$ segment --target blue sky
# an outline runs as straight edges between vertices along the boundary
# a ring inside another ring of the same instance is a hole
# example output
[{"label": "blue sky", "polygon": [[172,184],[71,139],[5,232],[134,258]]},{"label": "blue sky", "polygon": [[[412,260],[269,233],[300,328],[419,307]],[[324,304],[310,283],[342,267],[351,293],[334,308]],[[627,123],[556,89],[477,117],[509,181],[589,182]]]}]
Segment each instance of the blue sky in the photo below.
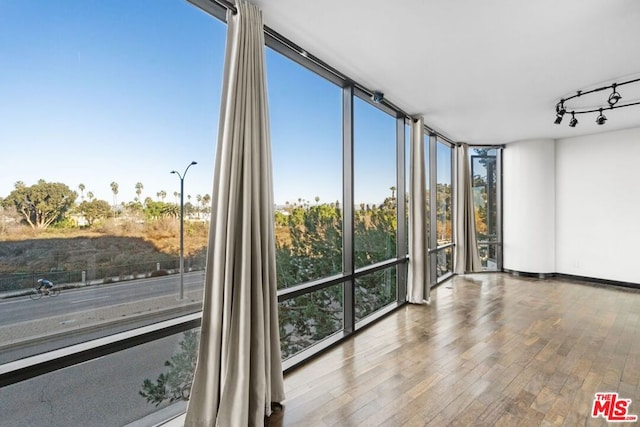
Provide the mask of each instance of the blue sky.
[{"label": "blue sky", "polygon": [[[7,197],[17,180],[32,186],[39,179],[64,183],[76,191],[81,182],[98,198],[112,202],[111,181],[119,183],[118,202],[134,200],[136,182],[143,183],[142,198],[153,197],[163,189],[173,202],[173,193],[179,191],[179,179],[169,171],[176,169],[181,172],[193,159],[199,163],[189,169],[185,182],[185,195],[211,194],[226,31],[226,25],[182,0],[137,1],[127,0],[69,0],[65,1],[1,0],[0,5],[0,143],[0,197]],[[267,66],[274,167],[275,203],[294,202],[301,198],[313,203],[316,196],[324,203],[342,199],[341,89],[267,48]],[[389,187],[395,185],[395,119],[357,99],[355,107],[355,203],[379,203],[390,194]]]},{"label": "blue sky", "polygon": [[3,101],[0,105],[0,143],[2,147],[0,196],[7,196],[16,181],[21,180],[30,185],[41,179],[65,183],[75,190],[81,182],[99,198],[112,201],[109,183],[119,182],[119,201],[134,199],[136,181],[144,185],[142,197],[153,196],[162,189],[169,194],[179,190],[179,178],[169,173],[173,169],[183,170],[193,160],[199,162],[187,174],[185,193],[193,195],[211,193],[224,44],[226,26],[183,1],[163,0],[151,3],[144,1],[58,1],[2,0],[0,5],[0,96]]}]

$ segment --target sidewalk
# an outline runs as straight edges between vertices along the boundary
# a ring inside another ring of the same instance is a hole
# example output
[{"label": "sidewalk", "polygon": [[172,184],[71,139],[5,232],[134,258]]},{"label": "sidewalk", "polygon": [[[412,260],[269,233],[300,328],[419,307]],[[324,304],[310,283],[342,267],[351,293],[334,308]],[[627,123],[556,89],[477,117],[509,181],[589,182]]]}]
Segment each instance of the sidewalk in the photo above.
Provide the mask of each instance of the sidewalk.
[{"label": "sidewalk", "polygon": [[187,291],[184,300],[178,300],[174,295],[152,298],[90,310],[54,316],[48,318],[16,323],[3,327],[0,336],[0,351],[10,348],[28,344],[42,340],[49,340],[67,335],[93,331],[109,326],[137,321],[163,314],[175,313],[177,316],[201,309],[203,290]]}]

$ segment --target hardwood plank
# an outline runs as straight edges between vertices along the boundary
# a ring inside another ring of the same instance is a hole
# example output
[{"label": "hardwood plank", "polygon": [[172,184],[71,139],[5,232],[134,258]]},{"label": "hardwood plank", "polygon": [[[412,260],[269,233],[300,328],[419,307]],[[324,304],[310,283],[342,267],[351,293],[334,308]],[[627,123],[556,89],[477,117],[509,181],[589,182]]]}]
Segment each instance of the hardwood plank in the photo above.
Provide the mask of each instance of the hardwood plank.
[{"label": "hardwood plank", "polygon": [[640,414],[640,292],[572,282],[514,277],[503,274],[477,274],[457,277],[433,290],[431,305],[407,305],[307,364],[285,375],[286,398],[283,411],[270,417],[267,426],[468,426],[550,426],[607,425],[602,418],[592,419],[590,414],[595,392],[617,391],[624,398],[632,399],[631,413]]}]

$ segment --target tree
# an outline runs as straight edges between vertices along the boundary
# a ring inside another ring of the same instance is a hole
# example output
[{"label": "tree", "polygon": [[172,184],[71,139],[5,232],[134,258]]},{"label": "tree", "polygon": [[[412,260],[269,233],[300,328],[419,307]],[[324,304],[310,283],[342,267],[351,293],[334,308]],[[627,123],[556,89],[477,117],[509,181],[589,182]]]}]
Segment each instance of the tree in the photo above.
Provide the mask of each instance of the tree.
[{"label": "tree", "polygon": [[92,201],[94,197],[94,196],[93,192],[89,191],[87,194],[87,196],[90,202],[91,201]]},{"label": "tree", "polygon": [[5,207],[10,206],[14,206],[21,215],[24,221],[30,225],[33,229],[45,229],[51,224],[64,218],[65,213],[69,210],[74,203],[77,197],[77,193],[71,190],[67,185],[60,183],[48,183],[41,179],[37,184],[27,187],[20,181],[15,184],[15,188],[4,201]]},{"label": "tree", "polygon": [[166,191],[162,190],[160,191],[160,195],[161,201],[165,202],[164,201],[165,199],[167,194]]},{"label": "tree", "polygon": [[163,207],[161,212],[162,216],[167,217],[169,217],[178,218],[180,214],[180,210],[176,204],[165,203]]},{"label": "tree", "polygon": [[[310,206],[305,200],[297,199],[300,204],[286,209],[288,216],[280,211],[275,211],[276,251],[276,271],[279,288],[287,287],[340,273],[342,269],[342,220],[339,202]],[[283,357],[288,357],[340,330],[342,326],[342,285],[338,284],[283,301],[279,305],[281,348]],[[396,254],[396,242],[397,220],[395,198],[388,197],[379,205],[364,205],[354,213],[354,226],[355,264],[357,268],[394,258]],[[356,320],[361,319],[396,300],[396,274],[394,266],[359,277],[355,282],[356,304]]]},{"label": "tree", "polygon": [[84,200],[84,191],[86,187],[85,186],[83,183],[80,183],[78,186],[79,189],[81,193],[81,199]]},{"label": "tree", "polygon": [[140,200],[140,198],[143,188],[144,188],[142,183],[140,182],[139,182],[135,184],[135,190],[138,200]]},{"label": "tree", "polygon": [[173,402],[179,400],[188,400],[190,396],[190,391],[196,366],[199,337],[200,332],[191,330],[184,333],[184,338],[179,344],[180,348],[179,352],[173,355],[170,360],[165,362],[165,366],[169,368],[168,373],[161,373],[158,377],[155,383],[148,379],[143,380],[142,389],[139,393],[142,397],[146,398],[147,402],[152,403],[158,406],[165,401]]},{"label": "tree", "polygon": [[88,202],[84,201],[79,205],[78,210],[82,213],[90,227],[98,220],[108,218],[112,213],[112,207],[106,201],[97,199]]},{"label": "tree", "polygon": [[118,183],[114,181],[112,181],[110,185],[111,187],[111,191],[113,194],[113,209],[114,215],[117,211],[118,201]]},{"label": "tree", "polygon": [[202,198],[202,206],[203,204],[202,210],[205,219],[208,219],[208,214],[210,214],[211,208],[210,204],[211,202],[211,197],[209,194],[205,194]]},{"label": "tree", "polygon": [[199,194],[197,194],[196,197],[197,204],[197,208],[198,218],[200,218],[200,214],[202,211],[202,196]]},{"label": "tree", "polygon": [[154,220],[164,216],[172,216],[172,208],[178,209],[175,205],[159,201],[154,201],[149,198],[145,202],[144,212],[147,219]]}]

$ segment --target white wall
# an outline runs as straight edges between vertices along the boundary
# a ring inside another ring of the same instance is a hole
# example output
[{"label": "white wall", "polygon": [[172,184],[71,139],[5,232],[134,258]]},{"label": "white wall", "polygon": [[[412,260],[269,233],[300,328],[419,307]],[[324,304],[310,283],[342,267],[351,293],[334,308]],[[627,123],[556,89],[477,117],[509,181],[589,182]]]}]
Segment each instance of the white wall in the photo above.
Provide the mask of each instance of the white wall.
[{"label": "white wall", "polygon": [[503,153],[503,268],[510,270],[531,273],[556,273],[555,256],[555,182],[556,176],[555,141],[550,139],[523,141],[508,144]]},{"label": "white wall", "polygon": [[[556,271],[560,273],[603,279],[640,283],[640,128],[611,132],[596,135],[557,140],[556,147]],[[511,145],[504,150],[505,155],[510,151]],[[505,175],[505,185],[509,178]]]}]

